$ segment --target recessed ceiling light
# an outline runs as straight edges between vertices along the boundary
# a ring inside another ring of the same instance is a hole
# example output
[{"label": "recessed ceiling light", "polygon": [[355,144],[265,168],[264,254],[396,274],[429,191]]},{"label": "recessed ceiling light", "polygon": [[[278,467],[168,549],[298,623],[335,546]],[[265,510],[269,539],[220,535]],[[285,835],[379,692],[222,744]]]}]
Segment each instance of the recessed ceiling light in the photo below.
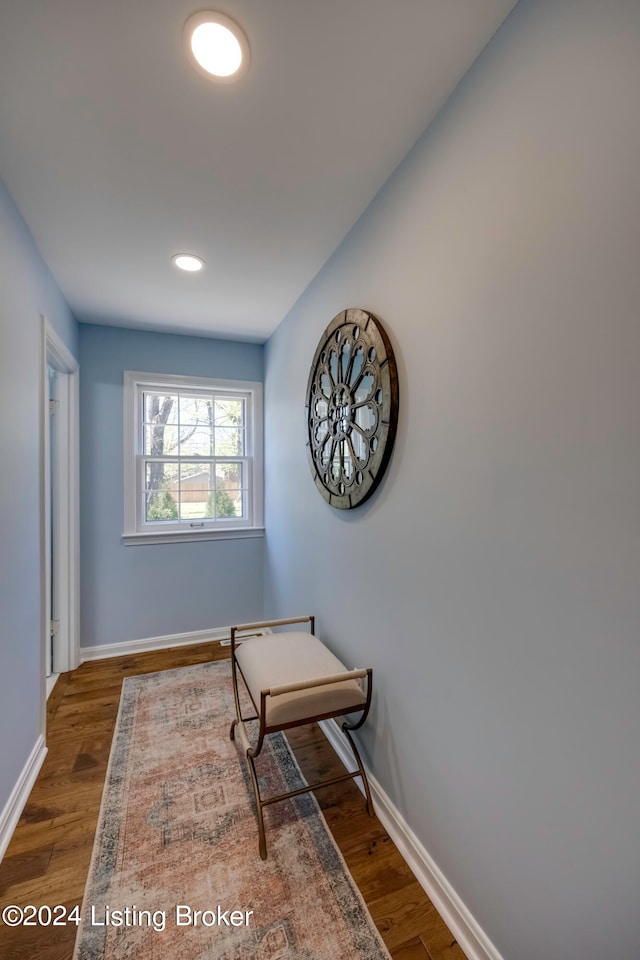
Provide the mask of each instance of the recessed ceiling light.
[{"label": "recessed ceiling light", "polygon": [[196,256],[188,254],[177,254],[172,257],[172,261],[175,266],[181,270],[189,272],[197,272],[203,269],[204,265],[204,261],[200,258]]},{"label": "recessed ceiling light", "polygon": [[222,82],[229,82],[235,80],[247,70],[249,63],[249,46],[246,36],[237,23],[222,13],[211,11],[201,11],[189,17],[184,26],[184,37],[188,52],[195,67],[210,79]]}]

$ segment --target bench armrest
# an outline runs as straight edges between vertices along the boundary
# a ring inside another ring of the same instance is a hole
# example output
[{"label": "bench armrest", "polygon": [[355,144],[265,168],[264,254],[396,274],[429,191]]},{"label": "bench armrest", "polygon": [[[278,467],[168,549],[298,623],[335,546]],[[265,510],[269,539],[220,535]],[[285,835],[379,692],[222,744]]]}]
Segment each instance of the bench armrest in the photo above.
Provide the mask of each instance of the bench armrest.
[{"label": "bench armrest", "polygon": [[369,675],[371,669],[354,669],[342,673],[278,686],[262,691],[262,694],[273,697],[277,697],[284,694],[345,681],[363,678]]},{"label": "bench armrest", "polygon": [[310,622],[310,632],[313,633],[314,627],[315,617],[311,615],[298,617],[272,620],[236,625],[231,627],[231,639],[234,639],[236,632],[253,631],[267,627],[288,625],[298,623]]}]

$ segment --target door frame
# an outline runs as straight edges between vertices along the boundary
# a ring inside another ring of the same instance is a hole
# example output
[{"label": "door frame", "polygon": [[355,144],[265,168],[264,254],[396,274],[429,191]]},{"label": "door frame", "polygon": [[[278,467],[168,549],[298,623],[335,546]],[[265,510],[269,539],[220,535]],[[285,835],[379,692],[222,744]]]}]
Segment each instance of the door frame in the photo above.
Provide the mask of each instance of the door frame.
[{"label": "door frame", "polygon": [[[79,663],[79,364],[45,316],[41,315],[41,542],[41,619],[42,653],[41,683],[42,691],[42,731],[45,732],[47,687],[46,674],[47,647],[50,641],[50,624],[52,613],[50,582],[51,574],[51,525],[54,524],[53,563],[55,571],[53,590],[53,604],[59,625],[53,648],[53,670],[57,673],[75,669]],[[56,454],[53,469],[53,498],[50,455],[52,420],[50,414],[48,365],[57,371],[57,404],[54,419]]]}]

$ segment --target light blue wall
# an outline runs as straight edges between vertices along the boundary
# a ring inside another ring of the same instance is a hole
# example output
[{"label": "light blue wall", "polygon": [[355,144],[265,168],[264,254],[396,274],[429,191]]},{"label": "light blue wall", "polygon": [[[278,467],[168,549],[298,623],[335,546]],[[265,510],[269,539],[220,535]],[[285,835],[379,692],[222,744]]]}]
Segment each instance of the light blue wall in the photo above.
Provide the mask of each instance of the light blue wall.
[{"label": "light blue wall", "polygon": [[[361,735],[368,761],[384,789],[506,960],[553,958],[627,960],[640,954],[638,799],[640,795],[640,174],[640,4],[626,0],[523,0],[426,134],[271,339],[266,354],[267,517],[266,610],[268,614],[316,613],[320,635],[352,665],[373,664],[376,688],[374,715]],[[348,513],[332,510],[317,493],[307,466],[303,415],[308,368],[324,326],[347,305],[369,308],[384,320],[398,355],[401,402],[398,438],[385,481],[367,505]]]},{"label": "light blue wall", "polygon": [[263,582],[263,538],[162,545],[123,545],[123,370],[263,381],[263,346],[254,344],[144,332],[80,324],[81,407],[81,555],[82,559],[81,644],[87,647],[216,627],[258,618],[262,614]]},{"label": "light blue wall", "polygon": [[77,355],[77,326],[12,199],[0,181],[0,406],[4,414],[0,419],[0,735],[0,815],[40,733],[42,647],[41,643],[40,548],[41,505],[40,500],[41,344],[41,314],[45,314],[71,351]]}]

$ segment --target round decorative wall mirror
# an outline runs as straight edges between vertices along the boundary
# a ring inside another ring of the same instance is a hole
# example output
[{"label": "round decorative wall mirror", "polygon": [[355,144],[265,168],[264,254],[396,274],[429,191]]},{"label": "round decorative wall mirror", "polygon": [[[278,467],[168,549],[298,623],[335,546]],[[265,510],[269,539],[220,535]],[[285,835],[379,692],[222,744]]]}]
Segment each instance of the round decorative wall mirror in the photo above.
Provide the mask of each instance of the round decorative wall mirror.
[{"label": "round decorative wall mirror", "polygon": [[390,457],[396,432],[398,411],[398,377],[392,346],[380,320],[362,309],[350,308],[337,314],[322,335],[311,366],[307,389],[306,417],[308,437],[307,446],[310,468],[318,490],[330,505],[339,509],[350,509],[363,503],[373,492],[381,479]]}]

